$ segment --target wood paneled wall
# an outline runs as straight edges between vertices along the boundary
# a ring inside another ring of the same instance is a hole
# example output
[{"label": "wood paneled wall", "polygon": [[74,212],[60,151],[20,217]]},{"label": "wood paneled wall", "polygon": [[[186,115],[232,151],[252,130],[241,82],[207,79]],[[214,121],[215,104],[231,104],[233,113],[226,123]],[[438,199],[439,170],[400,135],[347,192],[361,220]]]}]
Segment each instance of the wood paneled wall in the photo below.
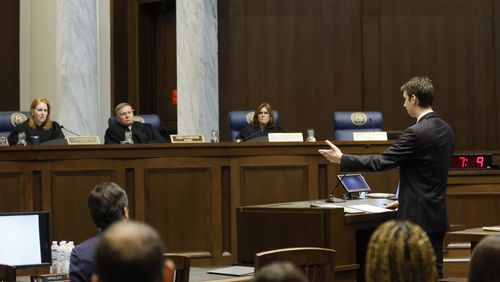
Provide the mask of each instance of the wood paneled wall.
[{"label": "wood paneled wall", "polygon": [[19,20],[20,8],[18,0],[5,0],[0,2],[0,36],[2,43],[0,46],[0,92],[2,103],[0,103],[0,111],[19,110],[20,96],[19,98],[20,88],[20,62],[19,58],[20,54],[20,24]]},{"label": "wood paneled wall", "polygon": [[315,128],[318,140],[333,137],[332,112],[337,111],[370,110],[381,111],[384,116],[384,129],[389,130],[402,130],[413,123],[402,106],[403,101],[399,89],[402,84],[415,75],[426,75],[432,78],[436,89],[434,108],[455,130],[456,149],[497,150],[500,146],[500,105],[497,68],[499,54],[499,0],[462,1],[444,0],[440,1],[384,0],[219,0],[219,11],[220,126],[222,138],[228,138],[227,112],[236,109],[252,109],[263,101],[269,101],[280,113],[280,125],[287,131],[304,131],[310,127]]}]

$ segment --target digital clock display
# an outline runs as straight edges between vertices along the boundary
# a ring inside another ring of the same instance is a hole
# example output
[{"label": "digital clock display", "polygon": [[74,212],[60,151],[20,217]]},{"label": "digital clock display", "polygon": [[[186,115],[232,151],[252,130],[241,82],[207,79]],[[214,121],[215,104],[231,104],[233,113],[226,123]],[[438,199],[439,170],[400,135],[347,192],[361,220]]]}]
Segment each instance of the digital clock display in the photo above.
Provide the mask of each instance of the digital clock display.
[{"label": "digital clock display", "polygon": [[453,169],[487,169],[491,168],[492,164],[492,154],[455,154],[452,156],[450,168]]}]

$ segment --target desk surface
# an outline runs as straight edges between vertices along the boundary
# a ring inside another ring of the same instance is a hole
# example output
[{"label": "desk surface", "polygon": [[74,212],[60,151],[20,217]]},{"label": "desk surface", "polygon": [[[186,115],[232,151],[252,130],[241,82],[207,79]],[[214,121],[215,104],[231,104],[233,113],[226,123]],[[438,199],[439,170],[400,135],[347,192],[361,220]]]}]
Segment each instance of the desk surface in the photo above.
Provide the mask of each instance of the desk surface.
[{"label": "desk surface", "polygon": [[487,231],[483,230],[480,226],[480,228],[475,228],[467,229],[459,231],[449,232],[446,236],[448,240],[465,241],[477,242],[488,236],[496,236],[500,235],[500,232],[496,231]]}]

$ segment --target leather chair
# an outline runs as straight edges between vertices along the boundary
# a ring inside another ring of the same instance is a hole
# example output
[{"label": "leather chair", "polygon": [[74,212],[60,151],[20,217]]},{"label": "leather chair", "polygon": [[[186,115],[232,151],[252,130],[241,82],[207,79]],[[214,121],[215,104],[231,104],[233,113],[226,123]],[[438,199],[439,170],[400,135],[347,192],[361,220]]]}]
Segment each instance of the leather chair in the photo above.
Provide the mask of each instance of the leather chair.
[{"label": "leather chair", "polygon": [[258,253],[255,256],[254,268],[256,272],[263,267],[271,263],[278,262],[290,262],[303,270],[310,282],[330,282],[335,281],[334,277],[335,257],[336,250],[313,247],[299,247],[297,248],[289,248],[272,250]]},{"label": "leather chair", "polygon": [[[155,114],[145,114],[141,115],[136,115],[134,116],[134,120],[138,122],[147,123],[151,124],[152,128],[158,131],[158,133],[161,129],[161,125],[159,116]],[[117,122],[115,117],[110,117],[108,120],[108,125],[111,125],[112,123]]]},{"label": "leather chair", "polygon": [[3,112],[0,112],[0,136],[8,136],[18,124],[20,124],[27,120],[30,114],[30,112],[22,111],[7,111]]},{"label": "leather chair", "polygon": [[[254,111],[252,110],[243,110],[241,111],[230,111],[228,114],[229,127],[230,131],[231,141],[235,141],[237,136],[241,130],[247,126],[252,123]],[[279,124],[279,116],[278,111],[274,110],[273,109],[274,124],[277,125]]]},{"label": "leather chair", "polygon": [[381,112],[333,112],[333,119],[335,140],[342,141],[353,141],[353,132],[361,132],[378,131],[382,131],[383,118]]},{"label": "leather chair", "polygon": [[173,261],[175,265],[175,271],[174,282],[189,282],[190,268],[190,257],[186,256],[173,254],[165,253],[163,258]]}]

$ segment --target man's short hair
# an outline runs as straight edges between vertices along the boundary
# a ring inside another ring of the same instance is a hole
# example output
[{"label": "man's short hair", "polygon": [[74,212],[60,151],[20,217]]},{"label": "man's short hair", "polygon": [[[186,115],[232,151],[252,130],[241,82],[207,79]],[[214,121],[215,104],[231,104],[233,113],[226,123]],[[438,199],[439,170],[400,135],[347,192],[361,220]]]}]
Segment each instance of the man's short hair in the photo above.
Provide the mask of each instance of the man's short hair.
[{"label": "man's short hair", "polygon": [[431,79],[427,77],[423,76],[414,77],[404,84],[400,89],[401,92],[407,91],[408,96],[411,97],[412,94],[417,97],[419,102],[419,106],[424,108],[432,106],[434,89]]},{"label": "man's short hair", "polygon": [[104,234],[96,249],[96,273],[99,277],[99,281],[106,282],[154,282],[161,281],[163,274],[164,256],[163,258],[164,249],[160,238],[157,232],[151,227],[146,224],[132,221],[122,221],[112,225]]},{"label": "man's short hair", "polygon": [[115,110],[115,116],[117,116],[119,111],[123,108],[127,106],[130,106],[132,109],[132,107],[129,103],[125,102],[121,102],[123,103],[120,103],[116,106],[114,112]]},{"label": "man's short hair", "polygon": [[124,213],[124,208],[128,207],[128,199],[125,190],[115,183],[111,182],[104,182],[97,185],[90,193],[88,197],[88,206],[90,214],[95,224],[99,229],[103,230],[116,221],[123,219]]},{"label": "man's short hair", "polygon": [[290,262],[276,262],[265,266],[256,273],[253,281],[256,282],[308,282],[307,278],[301,270]]}]

